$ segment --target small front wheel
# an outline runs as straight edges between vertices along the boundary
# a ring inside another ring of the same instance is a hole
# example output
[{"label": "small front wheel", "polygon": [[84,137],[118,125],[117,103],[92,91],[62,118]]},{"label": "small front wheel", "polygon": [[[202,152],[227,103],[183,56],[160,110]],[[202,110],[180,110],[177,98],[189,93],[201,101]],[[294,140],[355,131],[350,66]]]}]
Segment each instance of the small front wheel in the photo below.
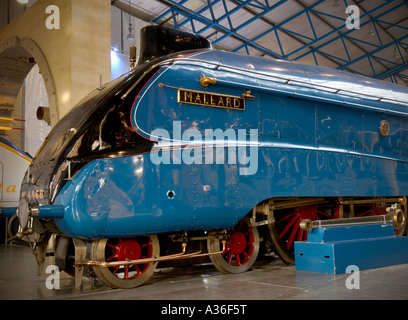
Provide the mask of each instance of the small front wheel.
[{"label": "small front wheel", "polygon": [[[226,243],[224,251],[220,254],[210,255],[210,258],[215,267],[220,271],[224,273],[241,273],[246,271],[252,267],[256,260],[258,255],[260,243],[259,234],[256,227],[251,227],[249,218],[245,217],[234,227],[228,230],[228,239]],[[222,243],[217,237],[212,237],[207,240],[208,253],[213,253],[221,251],[223,247]]]},{"label": "small front wheel", "polygon": [[[155,257],[159,257],[160,251],[159,242],[157,236],[139,236],[141,237],[110,239],[102,239],[93,241],[91,252],[91,260],[106,262],[135,260]],[[157,265],[157,262],[144,263],[132,265],[125,265],[110,267],[93,266],[94,272],[103,283],[113,288],[131,288],[139,286],[148,280],[152,276]]]}]

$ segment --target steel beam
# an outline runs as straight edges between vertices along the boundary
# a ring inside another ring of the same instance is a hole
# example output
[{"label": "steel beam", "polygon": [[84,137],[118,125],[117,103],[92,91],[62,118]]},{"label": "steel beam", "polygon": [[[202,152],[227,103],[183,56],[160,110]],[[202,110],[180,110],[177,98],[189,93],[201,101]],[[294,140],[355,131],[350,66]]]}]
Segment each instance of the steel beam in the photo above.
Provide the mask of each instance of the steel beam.
[{"label": "steel beam", "polygon": [[[362,8],[360,4],[354,1],[344,1],[344,5],[353,4],[358,5],[360,9],[360,28],[372,22],[379,45],[353,36],[354,29],[346,30],[345,22],[347,17],[339,17],[320,11],[317,6],[325,1],[318,0],[309,5],[304,5],[301,0],[296,0],[303,8],[282,21],[275,23],[264,17],[269,13],[277,9],[288,1],[286,0],[279,1],[272,4],[268,1],[248,0],[205,0],[200,8],[194,11],[188,7],[188,0],[177,1],[173,0],[157,0],[170,7],[152,21],[156,23],[164,23],[163,20],[173,20],[176,28],[180,28],[189,23],[196,34],[201,34],[210,29],[214,29],[216,33],[220,32],[222,34],[213,41],[213,45],[220,44],[229,36],[243,43],[230,51],[236,52],[244,48],[249,55],[248,48],[253,48],[264,54],[277,58],[299,60],[312,53],[314,61],[318,65],[318,54],[337,64],[339,69],[362,73],[353,68],[354,64],[364,59],[368,60],[374,77],[382,79],[393,75],[407,68],[407,62],[402,59],[402,63],[398,63],[379,56],[378,53],[396,43],[404,41],[408,36],[403,36],[398,38],[392,37],[393,42],[386,43],[379,32],[389,34],[388,27],[407,29],[394,21],[384,21],[386,15],[407,5],[407,0],[396,4],[389,1],[383,1],[369,10]],[[312,35],[307,36],[284,27],[291,21],[301,16],[309,22]],[[249,38],[240,32],[259,19],[267,23],[272,27],[262,31],[256,36]],[[300,44],[298,48],[286,53],[277,31],[285,33]],[[322,50],[326,47],[339,39],[342,43],[346,56],[340,56],[336,53],[330,53]],[[251,14],[253,16],[237,25],[232,25],[231,16],[243,10]],[[267,37],[270,33],[274,33],[278,44],[277,48],[270,48],[259,43],[260,39]],[[319,36],[312,15],[324,22],[331,30]],[[350,49],[350,43],[363,51],[363,55],[357,57],[352,55]],[[338,19],[345,23],[336,28],[325,18]],[[215,5],[222,5],[225,12],[217,18],[215,10]],[[389,70],[379,72],[374,62],[379,63],[383,70],[388,67]],[[373,50],[362,47],[363,44],[372,46]],[[229,3],[234,4],[233,8],[227,8]],[[197,23],[204,25],[198,28]],[[304,50],[308,51],[295,56]],[[390,63],[393,67],[389,68]]]}]

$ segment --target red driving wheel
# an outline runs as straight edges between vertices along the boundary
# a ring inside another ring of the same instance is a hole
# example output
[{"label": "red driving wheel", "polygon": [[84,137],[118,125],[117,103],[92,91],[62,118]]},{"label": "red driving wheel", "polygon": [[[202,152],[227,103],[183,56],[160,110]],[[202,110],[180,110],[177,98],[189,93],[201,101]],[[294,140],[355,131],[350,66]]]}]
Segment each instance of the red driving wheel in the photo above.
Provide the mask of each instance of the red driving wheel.
[{"label": "red driving wheel", "polygon": [[[91,259],[97,261],[115,262],[116,261],[129,261],[155,257],[159,257],[160,252],[159,243],[157,236],[142,236],[138,237],[130,238],[107,239],[95,240],[92,245],[91,255]],[[99,279],[107,285],[113,288],[132,288],[140,285],[149,279],[156,268],[157,262],[147,262],[149,263],[131,264],[127,264],[109,267],[94,266],[94,270]]]}]

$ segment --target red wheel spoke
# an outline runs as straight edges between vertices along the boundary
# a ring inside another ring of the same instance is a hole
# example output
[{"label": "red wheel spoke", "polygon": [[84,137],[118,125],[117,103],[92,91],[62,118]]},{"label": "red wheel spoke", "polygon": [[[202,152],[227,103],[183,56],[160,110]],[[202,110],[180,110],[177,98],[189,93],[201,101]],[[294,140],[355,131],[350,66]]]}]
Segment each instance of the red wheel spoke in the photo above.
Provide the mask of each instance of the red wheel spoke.
[{"label": "red wheel spoke", "polygon": [[114,270],[112,271],[112,275],[113,273],[115,275],[117,272],[119,268],[119,266],[114,267]]},{"label": "red wheel spoke", "polygon": [[232,259],[234,255],[231,251],[229,253],[227,262],[230,264],[231,264]]},{"label": "red wheel spoke", "polygon": [[298,216],[294,216],[287,224],[280,234],[281,239],[285,234],[296,221],[298,220]]},{"label": "red wheel spoke", "polygon": [[141,244],[141,248],[143,248],[147,247],[151,245],[151,242],[148,242],[146,243],[142,245]]},{"label": "red wheel spoke", "polygon": [[228,243],[227,242],[224,250],[222,253],[222,255],[223,255],[229,251],[230,249],[230,247]]},{"label": "red wheel spoke", "polygon": [[116,253],[106,259],[106,261],[108,261],[113,260],[118,258],[118,254]]},{"label": "red wheel spoke", "polygon": [[119,248],[117,245],[107,244],[107,246],[115,250],[118,250]]},{"label": "red wheel spoke", "polygon": [[293,212],[293,213],[283,216],[280,220],[276,221],[276,224],[278,224],[283,221],[295,215],[296,213],[297,212]]},{"label": "red wheel spoke", "polygon": [[241,253],[244,255],[245,259],[244,258],[245,263],[251,256],[246,252]]},{"label": "red wheel spoke", "polygon": [[304,232],[301,228],[297,234],[297,241],[301,241],[304,240]]},{"label": "red wheel spoke", "polygon": [[288,249],[292,246],[294,239],[299,229],[300,224],[300,220],[299,218],[294,227],[295,228],[293,228],[287,243],[286,245]]},{"label": "red wheel spoke", "polygon": [[333,217],[323,212],[318,210],[317,213],[329,219],[333,219]]},{"label": "red wheel spoke", "polygon": [[124,269],[124,279],[129,279],[129,266],[125,266]]},{"label": "red wheel spoke", "polygon": [[238,253],[236,256],[236,262],[237,266],[241,266],[242,265],[241,261],[240,256]]},{"label": "red wheel spoke", "polygon": [[369,210],[359,213],[354,216],[358,217],[365,216],[367,215],[368,216],[372,215],[372,211],[374,210],[370,209]]}]

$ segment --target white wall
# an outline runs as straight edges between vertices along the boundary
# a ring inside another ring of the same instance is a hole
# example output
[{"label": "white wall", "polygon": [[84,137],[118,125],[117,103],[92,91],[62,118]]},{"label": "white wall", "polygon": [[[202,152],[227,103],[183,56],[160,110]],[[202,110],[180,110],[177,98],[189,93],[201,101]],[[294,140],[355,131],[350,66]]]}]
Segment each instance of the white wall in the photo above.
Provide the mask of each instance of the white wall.
[{"label": "white wall", "polygon": [[24,150],[28,153],[33,156],[35,155],[51,128],[46,121],[38,120],[36,114],[39,106],[48,107],[48,99],[43,78],[39,71],[38,65],[35,65],[25,79],[25,95],[24,99],[25,103],[24,115],[25,121],[25,145]]}]

